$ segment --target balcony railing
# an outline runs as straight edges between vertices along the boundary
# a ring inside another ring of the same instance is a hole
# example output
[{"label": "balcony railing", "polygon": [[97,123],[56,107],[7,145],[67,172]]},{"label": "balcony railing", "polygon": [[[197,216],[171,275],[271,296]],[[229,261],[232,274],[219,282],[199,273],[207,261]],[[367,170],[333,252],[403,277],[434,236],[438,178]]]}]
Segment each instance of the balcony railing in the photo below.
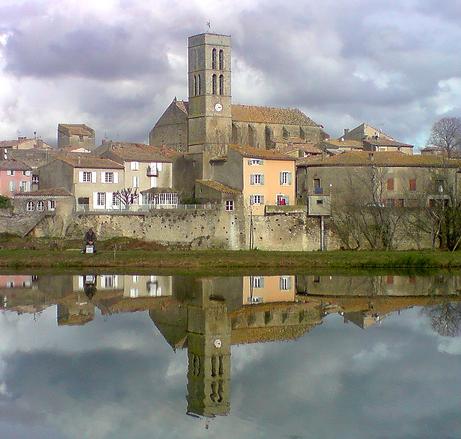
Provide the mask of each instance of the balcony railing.
[{"label": "balcony railing", "polygon": [[323,187],[314,187],[314,194],[317,195],[323,195]]}]

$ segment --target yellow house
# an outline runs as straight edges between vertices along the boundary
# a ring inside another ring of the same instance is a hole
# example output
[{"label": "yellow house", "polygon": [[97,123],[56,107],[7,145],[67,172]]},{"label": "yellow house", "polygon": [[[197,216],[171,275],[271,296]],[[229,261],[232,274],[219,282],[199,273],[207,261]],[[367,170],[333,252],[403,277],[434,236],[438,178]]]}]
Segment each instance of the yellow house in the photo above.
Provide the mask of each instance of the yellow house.
[{"label": "yellow house", "polygon": [[221,156],[210,160],[211,168],[211,180],[219,182],[242,193],[244,208],[248,210],[255,215],[265,215],[265,206],[272,206],[276,205],[283,206],[296,204],[295,191],[295,158],[274,150],[267,150],[245,146],[229,145],[226,156]]}]

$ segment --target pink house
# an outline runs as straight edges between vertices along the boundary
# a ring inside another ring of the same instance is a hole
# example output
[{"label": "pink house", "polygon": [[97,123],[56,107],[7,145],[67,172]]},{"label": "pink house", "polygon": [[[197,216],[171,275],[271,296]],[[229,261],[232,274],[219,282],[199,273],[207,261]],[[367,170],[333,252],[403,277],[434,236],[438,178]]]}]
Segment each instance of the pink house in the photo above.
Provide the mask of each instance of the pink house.
[{"label": "pink house", "polygon": [[8,159],[0,161],[0,195],[8,197],[12,197],[13,194],[17,192],[31,191],[32,172],[30,167],[20,161],[12,159]]}]

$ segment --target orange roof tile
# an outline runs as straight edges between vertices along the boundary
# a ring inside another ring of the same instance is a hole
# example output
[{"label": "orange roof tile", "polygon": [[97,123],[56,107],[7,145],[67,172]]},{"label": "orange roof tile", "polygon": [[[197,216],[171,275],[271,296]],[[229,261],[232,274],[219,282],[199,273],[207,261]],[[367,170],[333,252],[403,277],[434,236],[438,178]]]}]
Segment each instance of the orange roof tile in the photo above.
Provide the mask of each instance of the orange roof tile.
[{"label": "orange roof tile", "polygon": [[239,153],[244,157],[251,158],[257,158],[269,160],[283,160],[292,161],[296,160],[295,158],[287,155],[275,150],[269,150],[257,148],[247,146],[233,145],[229,145],[229,148]]},{"label": "orange roof tile", "polygon": [[155,162],[172,162],[174,158],[180,155],[177,151],[165,146],[153,146],[144,144],[125,142],[109,142],[108,148],[106,151],[111,153],[126,161]]},{"label": "orange roof tile", "polygon": [[60,155],[55,158],[75,168],[86,168],[109,169],[124,169],[123,165],[120,164],[112,160],[104,158],[94,157],[86,153],[81,155],[76,154],[68,155]]},{"label": "orange roof tile", "polygon": [[309,157],[298,160],[297,165],[299,167],[332,166],[375,166],[414,167],[445,167],[456,168],[461,166],[461,160],[448,159],[440,156],[422,155],[410,155],[399,152],[376,152],[353,151],[327,157]]}]

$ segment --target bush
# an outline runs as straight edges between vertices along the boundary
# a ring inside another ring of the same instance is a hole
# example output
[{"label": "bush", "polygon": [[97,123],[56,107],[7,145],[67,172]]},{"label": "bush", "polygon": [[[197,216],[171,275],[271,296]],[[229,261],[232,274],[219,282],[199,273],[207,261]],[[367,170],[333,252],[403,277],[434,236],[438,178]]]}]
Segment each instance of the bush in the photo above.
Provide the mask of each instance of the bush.
[{"label": "bush", "polygon": [[12,207],[11,206],[11,202],[10,198],[3,196],[0,195],[0,209],[4,209]]}]

